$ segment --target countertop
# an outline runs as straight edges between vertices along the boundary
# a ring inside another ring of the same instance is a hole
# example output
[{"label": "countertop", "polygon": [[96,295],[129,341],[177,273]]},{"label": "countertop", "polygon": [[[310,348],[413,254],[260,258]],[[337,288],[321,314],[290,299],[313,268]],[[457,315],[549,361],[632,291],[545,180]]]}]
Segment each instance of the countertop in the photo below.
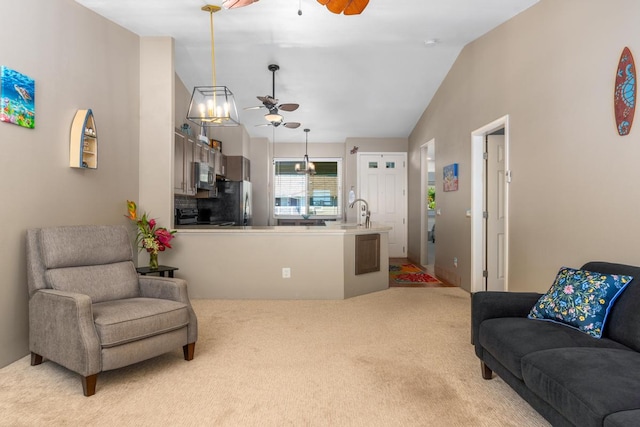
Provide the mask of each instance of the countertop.
[{"label": "countertop", "polygon": [[202,225],[183,225],[175,229],[179,233],[292,233],[296,234],[300,233],[313,234],[367,234],[391,231],[392,227],[380,224],[372,223],[369,228],[355,224],[333,223],[328,225],[312,226],[224,226]]}]

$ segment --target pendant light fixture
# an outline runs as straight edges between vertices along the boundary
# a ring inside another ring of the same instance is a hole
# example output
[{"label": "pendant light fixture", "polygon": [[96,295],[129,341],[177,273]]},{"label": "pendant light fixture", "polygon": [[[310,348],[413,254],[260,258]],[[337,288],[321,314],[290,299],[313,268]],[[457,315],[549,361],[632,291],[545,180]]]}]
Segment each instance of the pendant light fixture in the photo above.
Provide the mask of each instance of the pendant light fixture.
[{"label": "pendant light fixture", "polygon": [[308,152],[308,133],[311,131],[307,127],[304,131],[306,135],[305,150],[305,156],[304,154],[303,164],[297,163],[295,166],[295,171],[300,174],[316,175],[315,164],[309,161]]},{"label": "pendant light fixture", "polygon": [[196,86],[193,91],[187,116],[187,119],[199,126],[207,127],[235,126],[239,125],[237,109],[233,93],[225,86],[216,86],[216,79],[215,57],[214,44],[214,35],[213,14],[222,9],[218,6],[212,5],[204,5],[202,10],[210,13],[211,62],[212,72],[212,86]]}]

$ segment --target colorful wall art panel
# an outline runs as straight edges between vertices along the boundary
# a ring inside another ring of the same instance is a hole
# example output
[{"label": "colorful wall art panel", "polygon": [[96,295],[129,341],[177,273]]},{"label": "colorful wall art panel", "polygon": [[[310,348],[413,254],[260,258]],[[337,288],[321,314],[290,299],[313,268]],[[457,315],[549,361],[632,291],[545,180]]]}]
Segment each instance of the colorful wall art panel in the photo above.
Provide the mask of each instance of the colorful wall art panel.
[{"label": "colorful wall art panel", "polygon": [[636,90],[636,71],[633,57],[628,47],[625,47],[620,58],[616,74],[614,96],[614,106],[616,125],[619,135],[624,136],[629,134],[632,126],[635,110]]},{"label": "colorful wall art panel", "polygon": [[443,168],[443,188],[445,192],[452,191],[458,191],[458,164],[454,163]]},{"label": "colorful wall art panel", "polygon": [[0,121],[6,122],[33,129],[35,125],[35,81],[29,77],[23,74],[4,66],[0,66]]}]

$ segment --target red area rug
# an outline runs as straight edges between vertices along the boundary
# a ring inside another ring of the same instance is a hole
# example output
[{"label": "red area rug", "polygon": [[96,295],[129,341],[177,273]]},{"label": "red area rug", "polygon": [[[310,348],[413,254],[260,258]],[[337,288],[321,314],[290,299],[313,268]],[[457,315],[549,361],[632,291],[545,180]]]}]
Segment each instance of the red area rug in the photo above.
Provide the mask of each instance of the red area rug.
[{"label": "red area rug", "polygon": [[410,263],[403,263],[397,264],[389,263],[389,286],[402,287],[418,287],[441,286],[442,282],[433,276],[427,273],[419,267]]}]

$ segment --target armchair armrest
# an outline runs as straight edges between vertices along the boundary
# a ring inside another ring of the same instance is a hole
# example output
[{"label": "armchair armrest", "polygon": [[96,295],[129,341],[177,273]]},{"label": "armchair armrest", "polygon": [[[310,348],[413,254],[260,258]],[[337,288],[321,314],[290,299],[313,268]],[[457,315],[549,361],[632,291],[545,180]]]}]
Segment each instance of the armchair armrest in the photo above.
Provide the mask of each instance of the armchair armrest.
[{"label": "armchair armrest", "polygon": [[478,335],[480,324],[485,320],[493,318],[512,317],[526,317],[531,309],[536,303],[542,294],[531,292],[492,292],[485,291],[473,293],[471,303],[472,339],[472,344],[478,345],[476,338]]},{"label": "armchair armrest", "polygon": [[187,289],[187,283],[184,279],[153,276],[139,276],[139,284],[142,297],[151,298],[166,299],[184,303],[188,306],[189,313],[188,340],[189,343],[195,343],[197,339],[197,318],[190,302]]},{"label": "armchair armrest", "polygon": [[29,301],[29,307],[30,351],[40,355],[86,377],[102,371],[101,360],[101,346],[94,323],[91,298],[87,295],[50,289],[42,289],[34,292]]},{"label": "armchair armrest", "polygon": [[187,284],[185,280],[177,278],[172,278],[153,276],[139,276],[139,283],[141,295],[143,297],[149,298],[166,299],[185,303],[189,305],[189,300],[187,290]]}]

